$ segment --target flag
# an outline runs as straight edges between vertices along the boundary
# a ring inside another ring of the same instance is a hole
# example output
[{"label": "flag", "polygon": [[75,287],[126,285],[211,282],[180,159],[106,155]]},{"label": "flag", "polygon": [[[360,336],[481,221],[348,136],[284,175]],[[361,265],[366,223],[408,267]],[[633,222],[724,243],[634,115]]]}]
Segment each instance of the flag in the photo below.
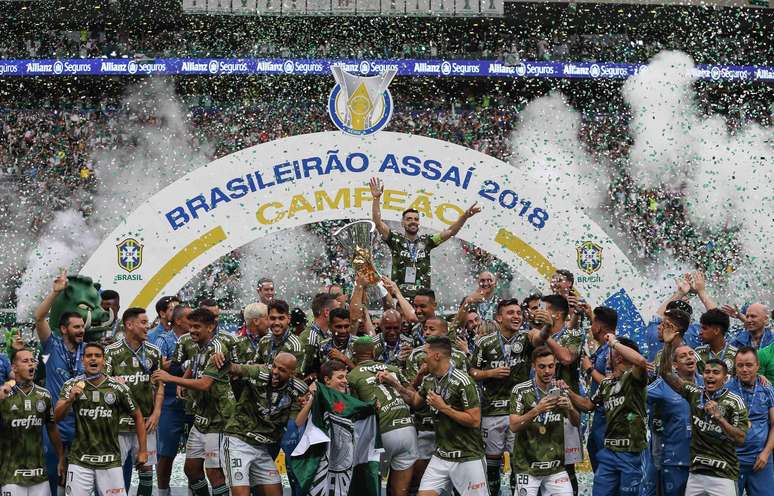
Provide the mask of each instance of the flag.
[{"label": "flag", "polygon": [[359,496],[378,496],[381,492],[378,466],[380,450],[378,426],[375,404],[367,403],[327,387],[318,382],[317,390],[303,436],[291,456],[290,465],[300,484],[302,494],[312,496],[345,496],[355,493]]}]

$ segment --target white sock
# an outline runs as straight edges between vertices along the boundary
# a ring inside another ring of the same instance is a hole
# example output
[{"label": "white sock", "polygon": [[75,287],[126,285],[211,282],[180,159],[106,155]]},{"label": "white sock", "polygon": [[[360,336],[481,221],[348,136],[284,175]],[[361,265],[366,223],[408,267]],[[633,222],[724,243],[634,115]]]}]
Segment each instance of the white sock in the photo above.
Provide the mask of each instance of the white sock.
[{"label": "white sock", "polygon": [[170,490],[169,488],[165,489],[158,488],[158,496],[170,496]]}]

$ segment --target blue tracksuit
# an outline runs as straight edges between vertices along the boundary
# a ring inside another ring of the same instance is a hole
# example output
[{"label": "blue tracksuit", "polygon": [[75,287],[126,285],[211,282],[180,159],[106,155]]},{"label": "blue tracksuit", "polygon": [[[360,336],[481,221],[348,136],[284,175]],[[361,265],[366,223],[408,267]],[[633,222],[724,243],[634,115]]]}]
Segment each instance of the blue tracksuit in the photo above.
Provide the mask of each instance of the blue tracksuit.
[{"label": "blue tracksuit", "polygon": [[728,389],[742,398],[748,410],[748,418],[751,425],[746,434],[744,445],[737,449],[740,467],[739,488],[739,495],[743,494],[746,489],[747,496],[756,496],[769,495],[774,492],[774,465],[771,454],[769,455],[767,465],[757,472],[753,471],[753,466],[758,455],[762,450],[767,442],[770,425],[769,411],[774,407],[774,389],[770,386],[763,386],[758,378],[754,387],[750,388],[744,386],[734,377],[727,384]]},{"label": "blue tracksuit", "polygon": [[[603,405],[599,405],[595,409],[592,423],[588,438],[587,447],[592,470],[596,470],[597,466],[597,461],[596,454],[603,446],[606,427],[606,419]],[[604,375],[609,371],[608,357],[609,359],[609,348],[607,343],[603,343],[591,356],[591,360],[596,371]],[[590,396],[594,395],[599,385],[592,380],[590,388]]]},{"label": "blue tracksuit", "polygon": [[[641,496],[649,496],[657,494],[657,487],[661,487],[660,493],[664,496],[681,496],[685,491],[690,463],[690,451],[692,423],[690,404],[671,388],[660,376],[648,386],[647,397],[649,424],[651,435],[649,449],[651,456],[646,458],[645,476],[643,482]],[[700,385],[704,384],[702,378],[698,375],[695,381]]]}]

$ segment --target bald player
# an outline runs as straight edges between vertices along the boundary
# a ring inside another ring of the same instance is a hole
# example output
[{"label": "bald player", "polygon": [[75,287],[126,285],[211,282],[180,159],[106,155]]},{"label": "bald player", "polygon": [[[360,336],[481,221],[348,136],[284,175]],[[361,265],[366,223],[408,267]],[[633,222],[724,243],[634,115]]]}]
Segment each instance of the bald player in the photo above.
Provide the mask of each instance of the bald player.
[{"label": "bald player", "polygon": [[282,496],[282,481],[272,454],[283,436],[292,406],[307,392],[307,385],[295,376],[298,365],[297,358],[290,353],[282,351],[276,354],[271,366],[261,365],[231,364],[230,373],[245,378],[245,386],[233,414],[226,424],[223,451],[225,457],[226,475],[232,496],[249,496],[251,488],[258,487],[264,496]]},{"label": "bald player", "polygon": [[760,303],[753,303],[747,309],[744,316],[744,330],[738,333],[735,337],[730,340],[730,344],[737,349],[743,347],[750,347],[756,350],[761,350],[774,342],[774,333],[771,332],[769,317],[770,311],[766,306]]},{"label": "bald player", "polygon": [[403,324],[403,318],[400,312],[394,309],[388,309],[382,315],[379,326],[382,332],[374,337],[374,359],[382,363],[397,366],[402,366],[413,348],[413,341],[411,337],[401,333],[401,329]]}]

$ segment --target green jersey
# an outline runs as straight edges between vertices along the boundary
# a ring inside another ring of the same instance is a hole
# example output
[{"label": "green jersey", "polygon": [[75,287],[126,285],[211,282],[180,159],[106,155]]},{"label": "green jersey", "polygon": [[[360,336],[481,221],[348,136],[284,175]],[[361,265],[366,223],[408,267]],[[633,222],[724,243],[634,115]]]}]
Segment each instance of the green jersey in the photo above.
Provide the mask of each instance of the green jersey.
[{"label": "green jersey", "polygon": [[694,473],[736,480],[739,476],[739,464],[735,444],[725,433],[717,422],[705,412],[705,403],[712,400],[717,402],[721,414],[729,424],[745,432],[749,429],[748,411],[742,399],[735,394],[724,388],[711,396],[705,392],[704,388],[691,384],[685,383],[681,394],[690,404],[693,428],[691,442],[691,458],[690,471]]},{"label": "green jersey", "polygon": [[401,291],[405,294],[411,295],[419,288],[431,288],[431,268],[430,251],[443,242],[439,234],[432,235],[424,234],[411,241],[404,236],[391,230],[385,241],[391,251],[392,265],[392,275],[391,279],[397,283]]},{"label": "green jersey", "polygon": [[351,394],[363,402],[377,401],[380,433],[382,433],[413,425],[410,409],[398,392],[391,385],[379,383],[376,378],[376,374],[381,371],[387,371],[395,377],[405,386],[408,382],[398,367],[369,360],[358,364],[355,368],[347,374]]},{"label": "green jersey", "polygon": [[404,347],[414,348],[412,337],[400,333],[397,341],[391,345],[386,341],[382,332],[373,337],[374,345],[374,356],[376,361],[386,364],[397,366],[402,368],[404,362],[399,357],[401,348]]},{"label": "green jersey", "polygon": [[231,359],[233,363],[242,364],[250,364],[255,363],[256,356],[258,351],[258,345],[261,337],[255,337],[248,335],[243,335],[235,338],[234,344],[231,350]]},{"label": "green jersey", "polygon": [[318,353],[321,342],[331,336],[329,332],[322,329],[316,322],[312,322],[310,326],[301,333],[300,338],[304,352],[304,370],[305,375],[318,371],[321,364],[319,361]]},{"label": "green jersey", "polygon": [[287,383],[277,388],[272,387],[271,368],[263,365],[248,365],[242,367],[245,386],[233,414],[226,424],[225,432],[250,444],[275,444],[279,442],[285,430],[292,407],[307,390],[306,383],[292,376]]},{"label": "green jersey", "polygon": [[0,457],[0,481],[4,484],[14,484],[22,486],[34,485],[48,480],[42,442],[42,428],[53,423],[53,411],[51,395],[44,387],[34,385],[28,394],[17,386],[13,387],[9,396],[0,402],[0,452],[7,456]]},{"label": "green jersey", "polygon": [[86,384],[80,397],[73,402],[72,407],[75,417],[75,436],[68,454],[69,463],[92,469],[107,469],[121,466],[121,455],[118,439],[120,418],[135,411],[137,407],[127,386],[121,384],[111,377],[105,377],[99,385],[93,385],[82,375],[65,382],[60,393],[60,399],[65,400],[70,396],[70,392],[77,383],[82,382]]},{"label": "green jersey", "polygon": [[[457,462],[484,459],[484,445],[480,427],[467,427],[458,423],[451,418],[431,408],[432,413],[436,416],[435,428],[436,440],[436,448],[435,455],[442,459]],[[464,371],[458,369],[452,365],[444,376],[439,378],[429,374],[425,376],[418,391],[423,398],[427,398],[428,393],[432,391],[442,397],[451,408],[458,411],[463,411],[480,407],[478,391],[472,378]]]},{"label": "green jersey", "polygon": [[697,369],[698,373],[703,373],[705,365],[709,359],[720,359],[725,363],[728,369],[728,376],[731,377],[735,375],[735,359],[737,352],[737,348],[726,342],[725,346],[720,352],[716,353],[713,352],[708,344],[703,345],[696,347],[695,351],[698,356]]},{"label": "green jersey", "polygon": [[[414,383],[421,367],[425,360],[426,354],[423,345],[414,349],[407,360],[406,367],[406,378],[410,383]],[[414,423],[418,431],[432,431],[435,429],[434,422],[434,416],[429,407],[426,406],[414,412]],[[459,350],[452,349],[452,362],[457,370],[467,371],[469,367],[467,356]]]},{"label": "green jersey", "polygon": [[[128,387],[136,404],[140,409],[145,419],[153,413],[156,389],[151,382],[151,374],[157,369],[161,368],[162,357],[159,348],[147,342],[143,343],[137,351],[133,351],[126,341],[123,339],[105,348],[105,374],[114,378]],[[120,418],[119,423],[121,432],[131,432],[135,430],[134,418],[130,415],[125,415]]]},{"label": "green jersey", "polygon": [[[536,477],[551,475],[564,470],[564,424],[565,414],[559,408],[539,415],[523,430],[516,434],[514,449],[514,466],[526,473]],[[533,379],[517,385],[513,389],[510,402],[510,414],[521,416],[536,407],[538,403],[547,393],[539,388]]]},{"label": "green jersey", "polygon": [[531,355],[533,348],[527,332],[521,331],[516,333],[509,339],[505,337],[499,331],[493,334],[483,336],[476,341],[476,348],[471,367],[481,370],[487,370],[502,367],[509,367],[511,371],[510,376],[502,379],[494,378],[482,380],[482,416],[500,416],[509,414],[509,403],[514,386],[528,380],[531,366]]},{"label": "green jersey", "polygon": [[637,377],[633,369],[629,369],[619,377],[614,376],[604,379],[591,399],[595,404],[603,406],[605,412],[606,424],[604,447],[612,451],[625,452],[640,452],[646,448],[647,415],[646,409],[647,374],[643,373],[641,377]]},{"label": "green jersey", "polygon": [[[198,351],[198,345],[192,338],[189,332],[179,337],[171,362],[180,364],[184,372],[191,367],[191,361],[196,355]],[[193,403],[190,394],[186,394],[185,405],[185,411],[186,415],[193,415],[192,405]]]},{"label": "green jersey", "polygon": [[768,379],[770,383],[774,383],[774,343],[758,350],[757,354],[760,365],[759,374],[764,376]]},{"label": "green jersey", "polygon": [[274,335],[270,333],[262,337],[258,344],[258,349],[255,359],[255,363],[268,365],[272,364],[275,356],[281,352],[287,352],[296,357],[297,361],[296,371],[297,375],[302,376],[304,369],[304,350],[300,338],[287,330],[279,342],[275,339]]},{"label": "green jersey", "polygon": [[556,368],[556,377],[562,380],[577,394],[579,394],[579,370],[580,352],[582,344],[582,329],[573,329],[561,328],[563,329],[553,336],[554,340],[563,347],[567,348],[573,353],[576,358],[570,365],[563,365],[557,361]]},{"label": "green jersey", "polygon": [[317,351],[317,361],[321,364],[329,360],[330,360],[329,355],[332,350],[335,349],[341,352],[347,359],[352,360],[353,358],[353,350],[354,338],[350,335],[348,338],[346,343],[340,344],[333,338],[324,339],[320,344],[319,348]]},{"label": "green jersey", "polygon": [[211,339],[209,343],[199,348],[198,352],[191,361],[192,379],[199,379],[203,377],[209,377],[214,379],[209,391],[189,390],[189,396],[192,401],[192,409],[194,416],[194,425],[201,433],[222,432],[227,419],[231,416],[236,400],[229,381],[228,366],[218,369],[212,362],[211,358],[217,353],[228,353],[220,339],[216,337]]}]

